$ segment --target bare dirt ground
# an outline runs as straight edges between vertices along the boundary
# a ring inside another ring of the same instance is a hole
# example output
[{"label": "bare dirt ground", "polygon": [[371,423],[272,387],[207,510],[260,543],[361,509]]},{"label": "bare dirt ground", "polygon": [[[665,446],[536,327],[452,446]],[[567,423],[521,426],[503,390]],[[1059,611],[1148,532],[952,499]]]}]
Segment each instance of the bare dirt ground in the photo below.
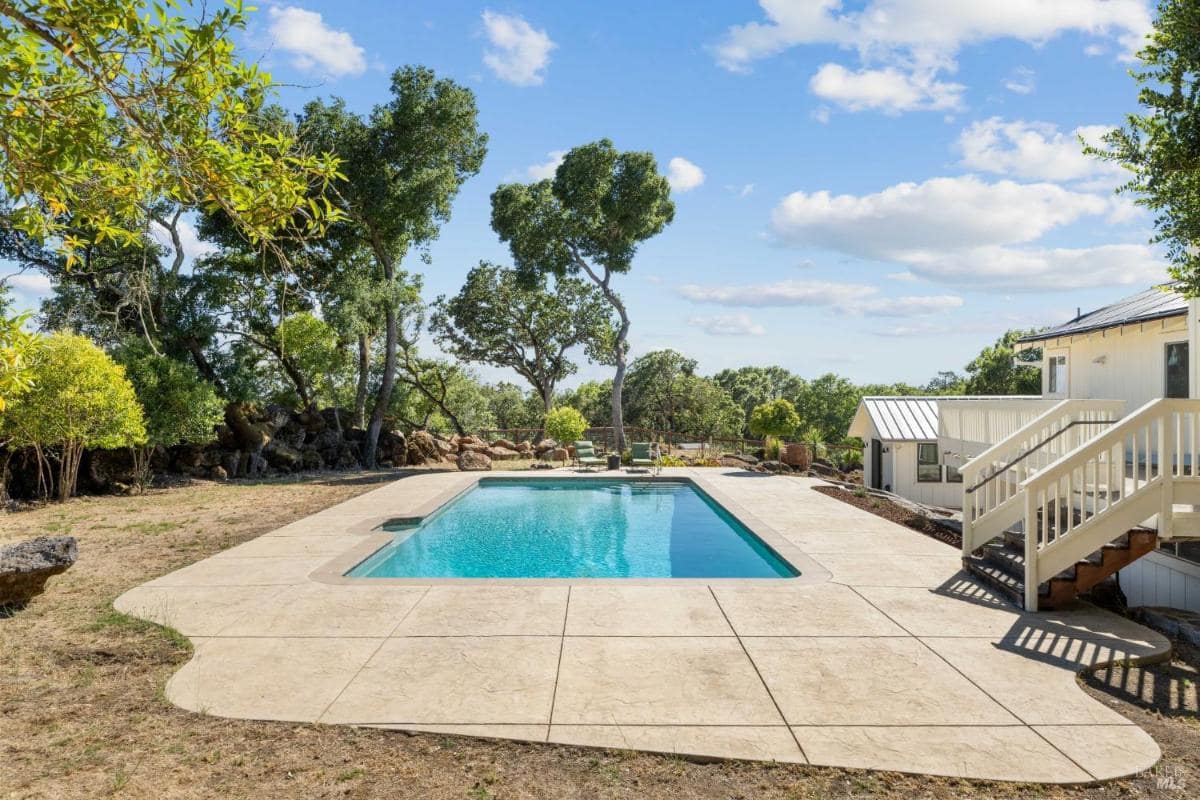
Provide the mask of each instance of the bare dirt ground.
[{"label": "bare dirt ground", "polygon": [[668,756],[323,726],[226,720],[181,711],[164,700],[162,690],[169,676],[190,657],[189,643],[173,632],[115,613],[110,602],[125,589],[367,490],[398,473],[348,473],[257,483],[190,483],[131,497],[86,498],[0,516],[0,541],[44,534],[71,534],[79,539],[80,561],[23,610],[0,620],[0,797],[13,798],[476,798],[787,798],[870,797],[893,798],[1065,798],[1190,797],[1200,786],[1200,723],[1195,712],[1195,659],[1143,669],[1119,667],[1092,680],[1092,691],[1149,731],[1164,749],[1164,762],[1152,773],[1092,787],[1043,787],[756,763],[697,763]]}]

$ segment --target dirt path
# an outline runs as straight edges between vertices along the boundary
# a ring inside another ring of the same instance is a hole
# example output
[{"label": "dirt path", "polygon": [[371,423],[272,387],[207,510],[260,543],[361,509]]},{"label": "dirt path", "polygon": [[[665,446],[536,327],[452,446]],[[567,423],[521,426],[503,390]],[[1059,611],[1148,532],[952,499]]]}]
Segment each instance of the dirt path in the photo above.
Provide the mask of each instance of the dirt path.
[{"label": "dirt path", "polygon": [[[188,642],[166,630],[114,613],[110,602],[128,588],[369,489],[397,473],[356,473],[254,484],[200,482],[133,497],[86,498],[0,517],[0,541],[63,532],[79,538],[80,562],[26,609],[0,621],[0,797],[25,798],[423,798],[823,798],[828,797],[947,798],[1188,797],[1200,786],[1200,725],[1194,713],[1163,715],[1137,707],[1130,691],[1119,691],[1109,702],[1150,731],[1168,754],[1157,773],[1095,787],[1050,788],[751,763],[700,764],[664,756],[320,726],[224,720],[180,711],[162,699],[163,685],[190,653]],[[1147,685],[1153,669],[1125,671],[1101,682],[1127,687]],[[1190,666],[1158,678],[1159,693],[1184,686]]]}]

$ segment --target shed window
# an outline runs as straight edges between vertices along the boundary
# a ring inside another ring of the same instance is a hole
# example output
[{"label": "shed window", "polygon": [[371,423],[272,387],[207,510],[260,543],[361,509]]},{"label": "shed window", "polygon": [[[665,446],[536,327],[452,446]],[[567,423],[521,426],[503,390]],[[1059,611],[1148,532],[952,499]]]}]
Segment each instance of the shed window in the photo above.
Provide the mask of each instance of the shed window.
[{"label": "shed window", "polygon": [[1067,365],[1067,359],[1065,355],[1050,356],[1047,362],[1048,368],[1048,394],[1066,394],[1068,386]]},{"label": "shed window", "polygon": [[946,472],[945,477],[946,482],[957,483],[961,483],[963,480],[962,475],[958,468],[957,468],[948,464],[944,467]]},{"label": "shed window", "polygon": [[1189,398],[1188,342],[1166,343],[1165,362],[1165,398]]},{"label": "shed window", "polygon": [[918,443],[917,448],[917,482],[941,482],[941,467],[937,443]]}]

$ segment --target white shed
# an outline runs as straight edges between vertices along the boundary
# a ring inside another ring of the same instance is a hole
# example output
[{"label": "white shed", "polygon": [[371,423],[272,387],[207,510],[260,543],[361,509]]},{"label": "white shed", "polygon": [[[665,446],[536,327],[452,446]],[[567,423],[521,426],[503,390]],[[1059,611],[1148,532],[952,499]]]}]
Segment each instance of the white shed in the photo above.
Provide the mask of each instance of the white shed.
[{"label": "white shed", "polygon": [[950,508],[960,508],[962,501],[961,478],[956,468],[947,464],[938,444],[939,419],[938,397],[863,397],[849,430],[849,435],[861,438],[864,443],[864,484],[869,487],[889,491],[920,503]]}]

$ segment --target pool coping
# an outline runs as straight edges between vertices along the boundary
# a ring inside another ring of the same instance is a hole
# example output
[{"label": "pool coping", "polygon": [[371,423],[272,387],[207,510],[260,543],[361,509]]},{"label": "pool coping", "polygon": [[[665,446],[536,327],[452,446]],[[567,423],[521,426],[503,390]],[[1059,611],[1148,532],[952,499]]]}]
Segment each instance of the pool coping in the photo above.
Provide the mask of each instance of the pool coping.
[{"label": "pool coping", "polygon": [[[499,475],[478,473],[465,485],[452,486],[414,509],[400,515],[395,511],[355,522],[342,532],[362,535],[359,542],[310,573],[309,580],[327,585],[406,586],[455,585],[464,586],[507,585],[526,586],[604,585],[655,586],[717,585],[726,587],[817,584],[829,581],[832,574],[767,523],[702,477],[687,475],[622,474],[613,476],[595,472],[567,474],[556,470],[540,474],[519,473]],[[511,577],[477,578],[381,577],[347,576],[348,572],[395,539],[395,532],[383,532],[382,526],[399,518],[423,520],[485,481],[523,481],[604,480],[673,483],[685,483],[704,494],[721,507],[799,574],[788,577],[732,578],[648,578],[626,577],[587,578],[579,577],[547,578],[525,578]]]}]

